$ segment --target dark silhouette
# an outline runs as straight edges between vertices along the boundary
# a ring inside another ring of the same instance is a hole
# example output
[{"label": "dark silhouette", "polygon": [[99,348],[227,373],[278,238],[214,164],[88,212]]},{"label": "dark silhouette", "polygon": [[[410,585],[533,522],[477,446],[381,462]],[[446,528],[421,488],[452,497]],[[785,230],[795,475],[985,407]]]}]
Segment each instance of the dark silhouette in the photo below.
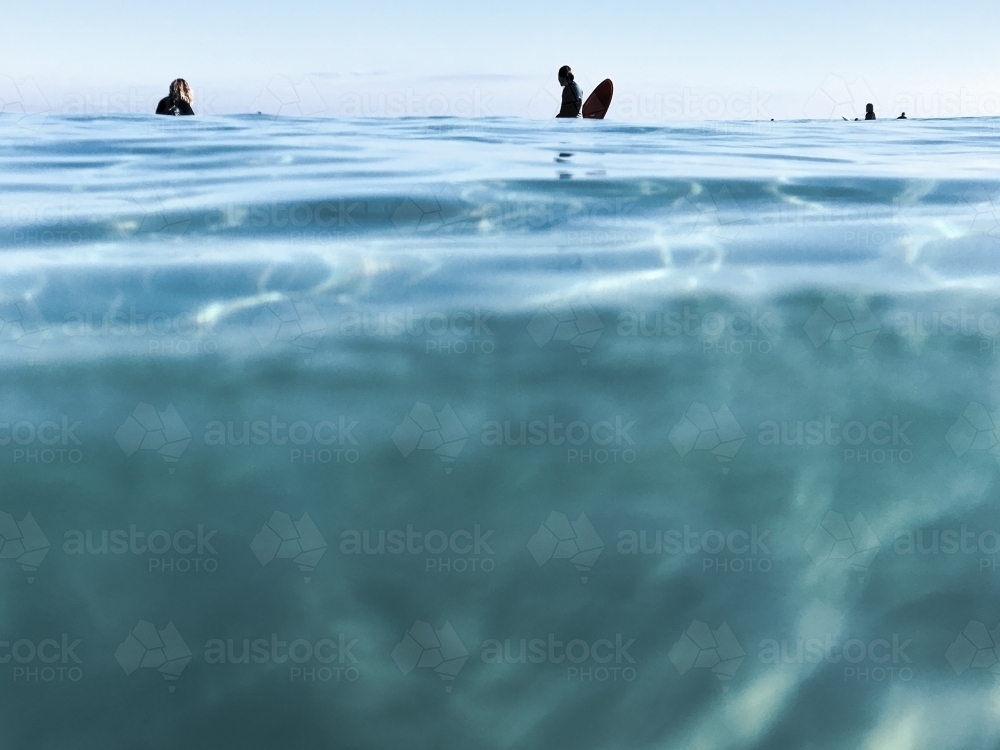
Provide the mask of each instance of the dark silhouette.
[{"label": "dark silhouette", "polygon": [[895,119],[899,120],[903,120],[908,119],[906,116],[905,112],[902,112],[900,116]]},{"label": "dark silhouette", "polygon": [[557,115],[558,118],[576,118],[581,116],[581,111],[583,103],[582,91],[577,83],[576,85],[571,68],[567,65],[563,65],[558,72],[558,79],[560,84],[563,88],[561,109]]},{"label": "dark silhouette", "polygon": [[874,110],[873,104],[869,103],[866,106],[866,111],[865,120],[875,120],[876,118]]},{"label": "dark silhouette", "polygon": [[157,106],[156,115],[190,116],[195,114],[192,108],[193,96],[190,87],[185,80],[180,78],[174,80],[170,85],[170,91],[168,96],[161,99]]}]

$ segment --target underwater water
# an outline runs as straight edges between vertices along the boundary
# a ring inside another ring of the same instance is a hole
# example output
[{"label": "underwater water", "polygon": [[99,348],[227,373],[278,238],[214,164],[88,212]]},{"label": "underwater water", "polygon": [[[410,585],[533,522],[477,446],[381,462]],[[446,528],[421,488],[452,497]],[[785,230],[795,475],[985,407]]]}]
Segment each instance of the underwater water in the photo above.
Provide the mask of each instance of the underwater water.
[{"label": "underwater water", "polygon": [[4,748],[693,748],[991,748],[1000,741],[1000,508],[996,494],[1000,452],[1000,119],[668,125],[415,118],[395,120],[5,116],[0,118],[0,708]]}]

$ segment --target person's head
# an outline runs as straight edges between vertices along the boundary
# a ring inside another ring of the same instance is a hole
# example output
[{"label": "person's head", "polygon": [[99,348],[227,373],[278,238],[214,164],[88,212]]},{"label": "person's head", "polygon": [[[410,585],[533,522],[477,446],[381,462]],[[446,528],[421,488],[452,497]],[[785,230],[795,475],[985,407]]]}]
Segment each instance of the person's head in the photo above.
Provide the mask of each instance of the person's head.
[{"label": "person's head", "polygon": [[866,113],[873,113],[874,109],[873,104],[869,103],[866,106]]},{"label": "person's head", "polygon": [[190,86],[184,79],[178,78],[173,81],[170,85],[170,97],[175,101],[183,101],[189,105],[193,104],[193,95]]},{"label": "person's head", "polygon": [[560,85],[565,86],[574,80],[574,76],[569,65],[564,65],[559,69],[558,78]]}]

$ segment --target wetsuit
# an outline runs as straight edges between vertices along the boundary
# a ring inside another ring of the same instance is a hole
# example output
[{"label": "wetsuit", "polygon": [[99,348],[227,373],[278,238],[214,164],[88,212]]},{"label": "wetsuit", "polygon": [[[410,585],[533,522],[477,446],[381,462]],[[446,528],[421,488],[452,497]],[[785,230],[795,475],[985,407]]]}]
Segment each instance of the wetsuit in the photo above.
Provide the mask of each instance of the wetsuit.
[{"label": "wetsuit", "polygon": [[562,118],[572,118],[581,117],[582,102],[582,91],[579,86],[575,81],[570,81],[567,85],[563,87],[562,100],[562,105],[557,117]]},{"label": "wetsuit", "polygon": [[876,120],[876,117],[874,112],[867,112],[866,115],[865,120]]},{"label": "wetsuit", "polygon": [[156,115],[190,116],[194,114],[193,110],[189,104],[182,100],[174,100],[169,96],[163,98],[158,104],[156,111]]}]

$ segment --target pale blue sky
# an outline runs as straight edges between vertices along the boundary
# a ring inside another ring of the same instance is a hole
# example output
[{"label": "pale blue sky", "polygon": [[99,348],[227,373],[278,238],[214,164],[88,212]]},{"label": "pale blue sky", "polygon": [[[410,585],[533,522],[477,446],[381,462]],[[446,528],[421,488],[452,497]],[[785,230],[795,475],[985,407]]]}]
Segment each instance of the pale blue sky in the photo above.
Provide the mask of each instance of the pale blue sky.
[{"label": "pale blue sky", "polygon": [[[930,108],[934,97],[967,95],[965,107],[986,115],[1000,89],[999,4],[981,0],[958,0],[949,4],[895,0],[805,3],[782,0],[670,2],[629,2],[612,9],[607,3],[515,1],[499,5],[448,0],[434,2],[329,3],[316,0],[232,0],[157,2],[48,0],[6,2],[4,43],[0,46],[0,74],[19,82],[30,76],[55,109],[73,94],[98,100],[99,94],[163,90],[171,78],[181,75],[192,82],[213,111],[248,111],[277,74],[298,85],[308,75],[307,88],[324,100],[315,112],[343,114],[345,97],[415,90],[418,95],[471,96],[478,87],[491,114],[521,114],[560,64],[570,63],[587,86],[611,76],[619,94],[645,98],[643,111],[655,119],[671,109],[656,103],[656,96],[681,95],[686,87],[696,96],[718,95],[726,104],[724,116],[738,116],[745,107],[732,96],[767,96],[759,115],[801,116],[818,89],[849,85],[863,99],[871,92],[885,112],[921,94]],[[370,102],[370,113],[385,113],[389,107]],[[706,116],[701,106],[691,106],[691,116]]]}]

